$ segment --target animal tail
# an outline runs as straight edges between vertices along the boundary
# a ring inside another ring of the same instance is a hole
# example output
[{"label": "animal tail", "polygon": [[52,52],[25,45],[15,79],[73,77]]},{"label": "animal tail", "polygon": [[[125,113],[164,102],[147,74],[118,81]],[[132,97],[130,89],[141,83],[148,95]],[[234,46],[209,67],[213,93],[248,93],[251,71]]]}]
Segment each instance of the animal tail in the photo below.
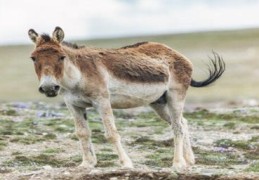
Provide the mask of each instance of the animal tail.
[{"label": "animal tail", "polygon": [[190,85],[193,87],[203,87],[208,85],[214,82],[219,78],[220,78],[223,73],[224,73],[225,69],[226,66],[224,61],[220,55],[215,52],[213,52],[213,58],[210,57],[210,62],[212,63],[208,64],[209,77],[206,79],[202,81],[196,81],[192,79]]}]

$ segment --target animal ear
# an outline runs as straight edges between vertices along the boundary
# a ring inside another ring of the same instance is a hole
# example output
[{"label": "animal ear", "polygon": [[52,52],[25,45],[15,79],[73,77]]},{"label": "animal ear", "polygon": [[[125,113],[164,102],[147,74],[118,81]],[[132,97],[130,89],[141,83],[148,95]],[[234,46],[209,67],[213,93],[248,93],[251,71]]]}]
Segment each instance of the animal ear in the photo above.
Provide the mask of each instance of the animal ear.
[{"label": "animal ear", "polygon": [[31,29],[28,31],[28,34],[31,40],[35,43],[36,43],[38,36],[38,34],[35,30]]},{"label": "animal ear", "polygon": [[60,27],[56,27],[52,35],[53,40],[60,43],[63,41],[64,37],[64,32]]}]

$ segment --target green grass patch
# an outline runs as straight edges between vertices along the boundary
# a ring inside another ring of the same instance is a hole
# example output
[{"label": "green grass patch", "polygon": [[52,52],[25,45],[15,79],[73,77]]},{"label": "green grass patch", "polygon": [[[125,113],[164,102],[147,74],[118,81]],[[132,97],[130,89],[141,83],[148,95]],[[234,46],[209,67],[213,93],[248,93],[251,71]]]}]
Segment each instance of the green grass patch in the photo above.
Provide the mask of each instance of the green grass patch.
[{"label": "green grass patch", "polygon": [[19,135],[12,137],[10,140],[10,142],[16,143],[27,144],[27,145],[29,144],[33,144],[44,141],[44,140],[41,135],[34,135],[24,136]]},{"label": "green grass patch", "polygon": [[259,142],[259,136],[254,136],[248,141],[253,142]]},{"label": "green grass patch", "polygon": [[146,156],[147,160],[143,163],[146,165],[148,165],[154,167],[170,167],[172,166],[173,158],[172,156],[173,154],[172,150],[165,149],[161,149],[157,151],[155,151],[155,152],[151,154]]},{"label": "green grass patch", "polygon": [[34,156],[30,156],[18,155],[16,156],[12,159],[4,162],[3,165],[11,167],[22,166],[40,166],[49,165],[53,167],[62,167],[66,162],[66,161],[59,159],[57,159],[54,155],[40,154],[41,155]]},{"label": "green grass patch", "polygon": [[[252,123],[250,124],[257,123],[258,123],[259,116],[253,116],[255,115],[248,116],[250,115],[245,116],[239,115],[241,114],[233,113],[228,113],[224,114],[208,112],[210,111],[204,109],[202,110],[201,110],[189,113],[185,113],[184,116],[189,119],[201,119],[205,121],[206,120],[215,120],[220,121],[218,120],[227,121],[241,121],[247,123]],[[226,126],[232,126],[235,124],[229,124]]]},{"label": "green grass patch", "polygon": [[38,126],[38,121],[36,121],[32,119],[25,119],[25,120],[18,122],[17,122],[10,120],[1,120],[0,133],[0,135],[23,135],[26,133],[33,134],[37,133],[38,134],[43,132],[43,129]]},{"label": "green grass patch", "polygon": [[44,149],[46,150],[42,151],[43,154],[54,155],[65,151],[59,148],[47,148],[49,149]]},{"label": "green grass patch", "polygon": [[158,141],[151,139],[147,136],[142,136],[138,138],[133,142],[129,144],[131,145],[138,144],[143,146],[143,148],[150,148],[171,147],[173,146],[173,139],[162,141]]},{"label": "green grass patch", "polygon": [[17,116],[18,114],[16,110],[12,109],[2,109],[4,110],[0,110],[0,115],[13,116]]},{"label": "green grass patch", "polygon": [[245,171],[250,172],[259,172],[259,162],[258,161],[254,163],[253,163],[246,169],[245,170]]},{"label": "green grass patch", "polygon": [[246,163],[244,159],[237,154],[232,153],[228,152],[219,152],[202,150],[198,148],[194,148],[194,152],[196,157],[196,162],[197,164],[208,165],[215,165],[227,167],[230,165],[237,164],[242,164]]},{"label": "green grass patch", "polygon": [[12,152],[12,156],[22,155],[21,154],[23,153],[19,151],[14,151],[16,152]]},{"label": "green grass patch", "polygon": [[236,123],[234,122],[227,122],[229,123],[224,123],[226,124],[222,125],[228,129],[234,129],[236,127]]},{"label": "green grass patch", "polygon": [[221,140],[218,140],[215,142],[215,146],[220,147],[229,148],[227,147],[232,147],[244,150],[248,150],[251,149],[250,143],[249,141],[245,141],[241,140],[234,141],[230,139],[219,139]]},{"label": "green grass patch", "polygon": [[115,161],[118,161],[118,155],[110,153],[99,153],[97,154],[96,155],[98,160],[96,168],[97,167],[110,167],[115,165]]},{"label": "green grass patch", "polygon": [[0,151],[4,149],[8,144],[7,142],[0,140]]},{"label": "green grass patch", "polygon": [[48,133],[44,135],[43,134],[43,139],[48,140],[52,140],[57,138],[57,135],[53,133]]},{"label": "green grass patch", "polygon": [[47,119],[49,120],[44,119],[40,121],[40,123],[42,126],[46,126],[52,129],[57,132],[63,133],[70,132],[74,132],[74,121],[71,119],[61,119],[58,118],[54,119]]}]

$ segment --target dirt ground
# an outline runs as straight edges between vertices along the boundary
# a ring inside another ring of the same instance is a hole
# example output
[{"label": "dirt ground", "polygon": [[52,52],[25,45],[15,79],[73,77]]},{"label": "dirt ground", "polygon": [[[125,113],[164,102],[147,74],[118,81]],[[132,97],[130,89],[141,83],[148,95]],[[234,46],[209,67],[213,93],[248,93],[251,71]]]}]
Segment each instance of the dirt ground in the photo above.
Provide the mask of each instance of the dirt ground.
[{"label": "dirt ground", "polygon": [[94,110],[88,110],[88,117],[92,133],[92,137],[98,161],[96,169],[90,170],[82,169],[77,167],[81,161],[81,156],[79,144],[74,132],[73,119],[63,104],[29,103],[18,102],[14,103],[0,103],[0,179],[12,180],[17,179],[98,179],[106,180],[125,179],[220,179],[259,179],[259,108],[255,102],[242,105],[238,104],[238,109],[235,103],[226,103],[212,106],[208,104],[202,107],[196,104],[186,106],[185,116],[188,120],[192,144],[196,159],[196,165],[190,168],[181,174],[173,172],[170,168],[172,164],[173,152],[173,136],[170,127],[148,108],[143,108],[128,110],[115,110],[116,122],[117,127],[122,137],[123,144],[136,167],[130,170],[120,168],[117,155],[104,137],[104,132],[100,118]]}]

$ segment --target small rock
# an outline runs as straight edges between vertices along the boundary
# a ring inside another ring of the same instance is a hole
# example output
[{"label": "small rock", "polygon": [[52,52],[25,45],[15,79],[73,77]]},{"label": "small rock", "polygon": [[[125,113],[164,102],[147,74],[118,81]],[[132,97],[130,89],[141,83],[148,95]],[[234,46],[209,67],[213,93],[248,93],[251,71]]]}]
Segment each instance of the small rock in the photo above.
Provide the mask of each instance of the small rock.
[{"label": "small rock", "polygon": [[118,180],[118,178],[116,177],[112,177],[108,180]]},{"label": "small rock", "polygon": [[47,165],[42,167],[44,168],[42,169],[47,170],[52,170],[53,168],[51,166]]},{"label": "small rock", "polygon": [[65,170],[64,175],[69,176],[71,175],[71,173],[67,171],[66,172]]}]

